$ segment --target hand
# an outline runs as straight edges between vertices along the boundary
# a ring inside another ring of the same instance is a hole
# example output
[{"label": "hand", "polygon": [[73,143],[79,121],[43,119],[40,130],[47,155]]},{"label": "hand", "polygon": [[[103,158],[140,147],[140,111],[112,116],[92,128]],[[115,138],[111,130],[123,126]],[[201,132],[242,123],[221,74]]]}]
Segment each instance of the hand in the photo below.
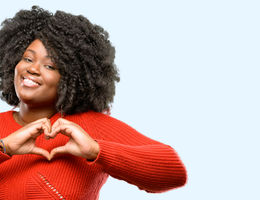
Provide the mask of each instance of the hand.
[{"label": "hand", "polygon": [[99,147],[98,143],[94,140],[77,124],[67,120],[60,118],[53,124],[51,133],[47,133],[46,136],[48,138],[55,138],[58,133],[68,136],[70,138],[68,142],[63,146],[58,147],[52,150],[50,154],[50,159],[49,157],[50,161],[56,154],[67,153],[85,158],[88,160],[95,160],[99,152]]},{"label": "hand", "polygon": [[40,136],[44,131],[45,135],[49,133],[51,129],[51,124],[48,118],[43,118],[28,124],[5,138],[3,138],[3,141],[5,145],[6,149],[6,153],[11,156],[13,155],[20,154],[37,154],[43,156],[48,159],[49,159],[49,152],[43,149],[36,146],[35,143],[37,137]]}]

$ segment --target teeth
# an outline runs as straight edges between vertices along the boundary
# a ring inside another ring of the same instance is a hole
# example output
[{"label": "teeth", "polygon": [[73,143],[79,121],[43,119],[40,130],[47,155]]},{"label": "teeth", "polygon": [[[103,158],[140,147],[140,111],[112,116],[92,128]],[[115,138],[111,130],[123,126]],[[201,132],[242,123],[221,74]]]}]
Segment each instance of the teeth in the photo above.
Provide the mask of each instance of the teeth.
[{"label": "teeth", "polygon": [[32,86],[39,85],[39,84],[29,79],[25,78],[24,79],[24,84],[30,86]]}]

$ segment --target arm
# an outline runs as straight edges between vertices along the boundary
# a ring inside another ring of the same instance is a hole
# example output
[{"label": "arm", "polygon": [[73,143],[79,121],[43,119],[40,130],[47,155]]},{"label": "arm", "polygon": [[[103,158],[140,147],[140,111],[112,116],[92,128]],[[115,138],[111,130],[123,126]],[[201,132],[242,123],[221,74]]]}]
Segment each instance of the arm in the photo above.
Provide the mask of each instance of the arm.
[{"label": "arm", "polygon": [[108,174],[115,178],[124,180],[132,184],[136,185],[141,189],[151,192],[161,192],[182,186],[186,183],[186,171],[184,165],[175,151],[169,146],[158,142],[146,137],[138,132],[134,129],[122,122],[106,115],[100,114],[95,114],[96,116],[93,115],[92,120],[96,124],[96,128],[99,138],[96,139],[99,144],[100,150],[98,157],[95,162],[101,165]]},{"label": "arm", "polygon": [[10,158],[6,153],[6,149],[4,143],[2,139],[0,139],[0,163],[1,163],[9,159]]},{"label": "arm", "polygon": [[9,160],[11,157],[8,155],[0,151],[0,164],[4,162],[5,161]]},{"label": "arm", "polygon": [[[81,126],[71,121],[61,118],[59,119],[53,124],[51,133],[46,135],[49,138],[55,138],[59,134],[67,135],[70,139],[64,146],[60,146],[53,149],[50,154],[50,160],[57,154],[63,154],[67,153],[85,158],[91,164],[95,163],[101,165],[106,173],[118,179],[124,180],[139,187],[141,189],[151,192],[161,192],[178,187],[183,186],[186,181],[186,171],[180,159],[175,151],[169,146],[153,140],[139,133],[129,126],[113,118],[100,113],[88,112],[89,113],[82,115]],[[85,131],[87,130],[91,131],[93,138]]]},{"label": "arm", "polygon": [[37,154],[45,157],[49,160],[49,152],[43,149],[36,146],[35,143],[36,138],[44,132],[49,132],[50,128],[50,121],[47,119],[40,119],[25,126],[10,134],[6,137],[1,139],[0,148],[0,163],[1,163],[10,159],[12,155],[27,154]]}]

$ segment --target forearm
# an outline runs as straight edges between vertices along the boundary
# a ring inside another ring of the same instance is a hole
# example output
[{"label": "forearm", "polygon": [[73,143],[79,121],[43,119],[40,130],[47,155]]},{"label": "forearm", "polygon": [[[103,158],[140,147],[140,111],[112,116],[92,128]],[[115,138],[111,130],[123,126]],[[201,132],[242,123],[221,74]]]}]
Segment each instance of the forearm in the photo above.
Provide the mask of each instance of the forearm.
[{"label": "forearm", "polygon": [[139,188],[148,192],[161,192],[176,188],[184,185],[186,181],[186,171],[184,166],[176,152],[170,147],[166,145],[159,144],[136,146],[123,145],[118,143],[99,140],[100,149],[100,153],[97,158],[96,163],[100,164],[108,174],[115,178],[124,180],[139,187]]},{"label": "forearm", "polygon": [[0,164],[10,159],[12,158],[8,155],[2,152],[0,152]]},{"label": "forearm", "polygon": [[88,121],[94,124],[95,128],[95,140],[99,143],[100,151],[97,159],[93,162],[100,164],[107,173],[115,178],[124,180],[139,187],[141,189],[150,192],[161,192],[182,186],[186,183],[186,170],[181,160],[175,150],[169,146],[161,143],[145,136],[126,124],[112,117],[96,113],[90,113],[93,117]]},{"label": "forearm", "polygon": [[11,158],[7,153],[6,150],[6,146],[4,140],[5,139],[0,139],[0,163],[1,163]]}]

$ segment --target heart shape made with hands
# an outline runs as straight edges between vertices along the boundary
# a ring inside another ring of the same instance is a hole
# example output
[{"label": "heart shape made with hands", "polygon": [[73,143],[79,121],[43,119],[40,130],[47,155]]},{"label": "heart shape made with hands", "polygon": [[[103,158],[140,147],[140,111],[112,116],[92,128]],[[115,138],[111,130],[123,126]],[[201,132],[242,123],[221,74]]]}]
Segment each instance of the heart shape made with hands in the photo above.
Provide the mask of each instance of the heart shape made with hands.
[{"label": "heart shape made with hands", "polygon": [[[97,142],[93,139],[77,124],[65,119],[59,118],[52,126],[49,119],[45,118],[44,119],[40,119],[29,124],[28,124],[5,138],[5,142],[7,145],[7,152],[9,155],[22,154],[35,154],[43,156],[49,160],[50,160],[57,154],[69,154],[82,157],[88,160],[94,160],[97,156],[99,152],[99,146]],[[69,137],[69,141],[63,146],[56,147],[49,152],[46,150],[35,145],[36,140],[42,133],[47,140],[55,138],[58,134],[62,134]]]}]

